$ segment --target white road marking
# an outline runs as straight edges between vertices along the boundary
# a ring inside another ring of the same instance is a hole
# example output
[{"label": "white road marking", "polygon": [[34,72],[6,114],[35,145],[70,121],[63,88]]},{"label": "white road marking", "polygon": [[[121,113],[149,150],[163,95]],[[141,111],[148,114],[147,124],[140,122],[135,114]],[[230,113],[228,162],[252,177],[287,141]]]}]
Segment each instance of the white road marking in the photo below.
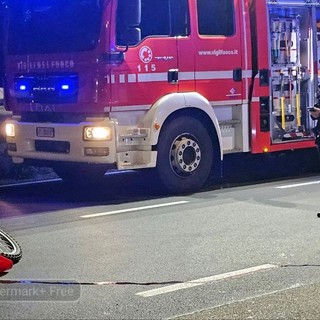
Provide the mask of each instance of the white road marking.
[{"label": "white road marking", "polygon": [[272,295],[288,291],[294,289],[300,288],[304,286],[303,284],[295,284],[291,286],[290,287],[272,291],[247,297],[242,299],[227,302],[227,303],[220,304],[213,307],[208,308],[199,310],[189,313],[185,314],[175,315],[174,317],[166,318],[166,320],[173,320],[177,318],[186,318],[191,316],[192,314],[193,318],[195,318],[194,316],[201,313],[212,312],[214,312],[215,309],[227,306],[236,305],[234,304],[245,302],[251,300],[257,299],[271,295]]},{"label": "white road marking", "polygon": [[274,188],[282,189],[291,188],[305,186],[309,185],[320,184],[320,181],[313,181],[311,182],[301,183],[288,185],[280,186]]},{"label": "white road marking", "polygon": [[106,212],[99,213],[93,214],[83,215],[79,217],[83,218],[87,218],[85,219],[99,217],[109,215],[114,215],[114,214],[130,212],[145,210],[149,209],[153,209],[163,207],[173,206],[183,204],[189,203],[189,201],[177,201],[179,202],[164,203],[162,204],[152,205],[140,207],[125,209],[118,210]]},{"label": "white road marking", "polygon": [[186,282],[180,284],[176,284],[156,289],[146,291],[137,293],[135,294],[144,297],[149,297],[163,294],[179,290],[190,288],[192,287],[204,285],[208,283],[226,279],[240,276],[259,271],[270,269],[278,268],[277,265],[270,264],[262,265],[231,272],[203,278]]}]

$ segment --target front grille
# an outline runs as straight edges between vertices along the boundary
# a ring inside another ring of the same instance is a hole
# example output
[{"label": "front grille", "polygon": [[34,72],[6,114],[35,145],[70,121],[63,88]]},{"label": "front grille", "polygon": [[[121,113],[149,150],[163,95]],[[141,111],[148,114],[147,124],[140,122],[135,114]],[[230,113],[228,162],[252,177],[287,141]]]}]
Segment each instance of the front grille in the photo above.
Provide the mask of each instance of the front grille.
[{"label": "front grille", "polygon": [[63,153],[70,153],[70,142],[66,141],[55,141],[39,140],[35,140],[35,147],[36,151],[43,152]]}]

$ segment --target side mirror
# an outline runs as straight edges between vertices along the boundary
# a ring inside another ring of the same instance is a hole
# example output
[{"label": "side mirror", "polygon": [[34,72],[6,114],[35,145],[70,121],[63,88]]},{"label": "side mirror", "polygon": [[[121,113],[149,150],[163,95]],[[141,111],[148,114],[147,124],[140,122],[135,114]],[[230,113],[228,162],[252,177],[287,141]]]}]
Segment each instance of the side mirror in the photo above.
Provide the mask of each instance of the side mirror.
[{"label": "side mirror", "polygon": [[139,28],[133,27],[129,27],[123,31],[123,33],[118,36],[117,34],[117,44],[121,46],[125,46],[127,47],[131,45],[135,45],[141,41],[141,31]]},{"label": "side mirror", "polygon": [[123,34],[123,38],[119,39],[117,39],[117,44],[121,46],[126,46],[126,49],[122,51],[116,51],[108,53],[102,54],[101,59],[104,62],[112,64],[121,64],[124,60],[124,53],[128,50],[128,46],[130,45],[134,45],[141,41],[141,32],[139,28],[130,28],[125,32]]}]

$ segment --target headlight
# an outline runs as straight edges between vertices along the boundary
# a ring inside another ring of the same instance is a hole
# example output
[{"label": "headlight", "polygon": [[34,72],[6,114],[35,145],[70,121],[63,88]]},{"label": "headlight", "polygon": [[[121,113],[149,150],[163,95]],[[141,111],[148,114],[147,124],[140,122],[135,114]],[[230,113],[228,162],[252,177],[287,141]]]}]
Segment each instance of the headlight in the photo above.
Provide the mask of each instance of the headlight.
[{"label": "headlight", "polygon": [[5,128],[6,133],[7,137],[15,137],[15,128],[14,124],[8,123],[6,123]]},{"label": "headlight", "polygon": [[112,137],[111,130],[109,127],[85,127],[84,130],[84,140],[111,140]]}]

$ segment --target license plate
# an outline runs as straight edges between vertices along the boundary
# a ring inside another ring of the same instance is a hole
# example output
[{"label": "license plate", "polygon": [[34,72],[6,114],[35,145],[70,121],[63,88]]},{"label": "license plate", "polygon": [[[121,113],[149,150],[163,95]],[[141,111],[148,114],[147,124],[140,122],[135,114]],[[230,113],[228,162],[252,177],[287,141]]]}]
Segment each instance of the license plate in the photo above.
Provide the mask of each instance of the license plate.
[{"label": "license plate", "polygon": [[54,136],[54,128],[48,127],[37,127],[36,130],[37,137],[49,137],[53,138]]}]

